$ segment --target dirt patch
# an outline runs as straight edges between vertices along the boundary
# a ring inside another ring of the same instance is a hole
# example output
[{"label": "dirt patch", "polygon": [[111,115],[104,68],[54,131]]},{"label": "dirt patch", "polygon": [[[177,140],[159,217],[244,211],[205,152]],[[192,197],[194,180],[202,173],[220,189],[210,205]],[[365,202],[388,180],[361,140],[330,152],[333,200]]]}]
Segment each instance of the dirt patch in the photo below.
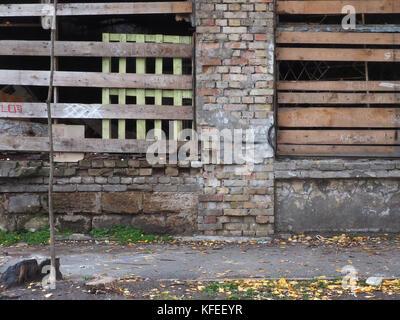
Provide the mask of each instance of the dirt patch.
[{"label": "dirt patch", "polygon": [[27,285],[1,292],[0,300],[400,300],[400,289],[397,283],[393,286],[393,281],[389,282],[385,286],[374,288],[360,286],[359,292],[355,293],[344,289],[334,281],[314,280],[303,281],[259,280],[209,282],[191,281],[164,281],[136,278],[119,280],[116,286],[99,290],[93,289],[86,286],[84,281],[79,282],[69,281],[58,281],[56,290],[43,290],[40,283],[31,283]]}]

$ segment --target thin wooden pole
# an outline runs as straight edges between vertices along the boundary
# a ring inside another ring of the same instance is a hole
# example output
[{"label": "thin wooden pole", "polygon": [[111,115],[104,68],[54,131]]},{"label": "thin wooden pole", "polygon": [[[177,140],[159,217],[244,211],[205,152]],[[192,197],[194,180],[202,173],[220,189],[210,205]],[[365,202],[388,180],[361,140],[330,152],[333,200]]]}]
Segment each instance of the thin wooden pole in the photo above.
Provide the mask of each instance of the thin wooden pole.
[{"label": "thin wooden pole", "polygon": [[48,197],[49,220],[50,228],[50,254],[51,260],[50,279],[50,288],[54,290],[56,287],[56,267],[55,244],[54,220],[53,201],[53,189],[54,167],[54,153],[53,138],[52,125],[51,104],[53,93],[54,72],[55,66],[54,49],[54,45],[56,33],[57,0],[54,0],[54,14],[51,26],[51,40],[50,69],[50,80],[47,101],[46,100],[47,106],[48,124],[49,144],[50,148],[49,152],[50,168],[49,180]]}]

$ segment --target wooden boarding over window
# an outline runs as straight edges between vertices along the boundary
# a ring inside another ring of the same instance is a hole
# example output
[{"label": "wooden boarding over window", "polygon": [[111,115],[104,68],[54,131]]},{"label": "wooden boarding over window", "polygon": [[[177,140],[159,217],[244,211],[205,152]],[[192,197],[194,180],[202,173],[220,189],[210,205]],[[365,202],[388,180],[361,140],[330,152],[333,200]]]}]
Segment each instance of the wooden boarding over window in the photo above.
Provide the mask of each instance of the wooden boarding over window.
[{"label": "wooden boarding over window", "polygon": [[277,0],[277,13],[280,14],[342,14],[342,8],[349,5],[354,7],[357,14],[380,14],[387,13],[385,14],[400,13],[400,2],[397,0],[319,0],[299,0],[295,1]]},{"label": "wooden boarding over window", "polygon": [[[54,138],[55,152],[144,153],[156,140],[146,140],[146,133],[151,128],[146,125],[150,120],[156,129],[164,130],[163,123],[172,123],[173,139],[178,140],[181,129],[185,127],[192,127],[194,117],[192,61],[193,53],[192,36],[175,36],[156,34],[113,34],[105,33],[103,37],[104,42],[76,41],[55,41],[55,54],[60,57],[91,58],[102,57],[98,66],[99,72],[54,71],[54,86],[60,88],[90,88],[98,90],[98,99],[103,103],[82,103],[79,96],[68,97],[74,102],[51,104],[53,119],[64,120],[99,121],[103,134],[102,139],[88,138],[74,139]],[[45,103],[31,102],[0,102],[0,117],[7,119],[47,119],[47,107]],[[0,73],[0,85],[33,86],[49,86],[50,71],[45,70],[16,70],[2,69]],[[49,56],[50,46],[49,41],[31,41],[1,40],[0,45],[0,56],[23,56],[32,57]],[[42,137],[10,137],[0,136],[0,151],[17,151],[38,152],[49,151],[48,138]],[[126,131],[128,121],[136,123],[136,138],[127,137]],[[118,122],[118,137],[112,137],[112,118]],[[173,10],[181,12],[181,5],[188,9],[188,3],[180,2]],[[146,70],[146,58],[154,64],[154,70]],[[128,69],[128,64],[134,62],[134,72]],[[154,3],[154,10],[158,10],[158,3]],[[163,138],[159,131],[155,138]],[[117,59],[117,71],[115,65],[112,59]],[[166,2],[161,7],[170,8]],[[109,6],[119,5],[114,3]]]},{"label": "wooden boarding over window", "polygon": [[[276,55],[279,78],[277,86],[278,110],[277,152],[279,155],[308,156],[400,157],[400,142],[400,47],[400,0],[365,0],[343,1],[329,0],[323,1],[315,0],[293,1],[277,0],[277,11],[279,18],[276,34]],[[345,30],[342,25],[342,8],[348,4],[354,7],[358,16],[357,24],[354,29]]]},{"label": "wooden boarding over window", "polygon": [[[128,97],[135,97],[137,105],[144,105],[149,97],[153,100],[155,105],[161,106],[162,110],[167,110],[171,107],[162,104],[167,92],[166,89],[174,89],[169,91],[174,109],[181,108],[184,110],[189,107],[184,107],[184,98],[191,100],[191,110],[193,110],[193,100],[192,75],[183,75],[183,59],[177,56],[172,59],[172,75],[164,73],[165,58],[159,57],[154,60],[154,73],[153,77],[160,78],[161,81],[142,82],[142,86],[137,87],[133,93],[128,91],[128,87],[121,87],[116,91],[112,91],[113,86],[108,85],[104,85],[102,103],[109,104],[113,96],[117,97],[119,105],[125,105]],[[138,45],[151,44],[166,44],[172,47],[192,44],[192,37],[187,36],[154,35],[132,34],[103,34],[103,41],[106,43],[133,43]],[[147,61],[148,57],[138,57],[135,61],[135,73],[129,76],[142,78],[146,76]],[[149,129],[146,122],[142,117],[138,117],[136,123],[136,139],[140,140],[144,140]],[[174,140],[178,140],[180,132],[184,129],[184,123],[178,118],[172,117],[170,119],[175,119],[170,125],[174,131],[172,135]],[[112,134],[111,124],[111,120],[103,120],[102,127],[102,135],[103,139],[110,139]],[[118,118],[118,139],[125,139],[126,135],[127,123],[124,118]],[[118,61],[118,75],[122,77],[127,77],[127,63],[126,58],[120,57]],[[154,117],[154,128],[156,131],[156,136],[161,139],[162,122],[166,117]],[[110,75],[111,69],[111,58],[105,57],[103,60],[103,72]],[[172,81],[169,86],[165,86],[168,78],[177,80],[176,82]],[[189,127],[192,128],[193,124],[189,121]],[[145,90],[147,89],[156,89],[154,90]]]},{"label": "wooden boarding over window", "polygon": [[[110,140],[100,139],[82,139],[60,138],[54,138],[54,152],[75,152],[122,153],[140,153],[145,154],[149,146],[155,143],[156,141],[115,139]],[[5,136],[0,136],[0,151],[15,151],[38,152],[47,152],[49,149],[49,139],[46,137],[27,137]],[[184,143],[182,142],[177,142],[178,147]],[[167,142],[166,146],[168,151],[169,144]]]},{"label": "wooden boarding over window", "polygon": [[[57,16],[74,16],[97,15],[122,15],[145,14],[188,14],[192,13],[192,2],[187,1],[167,2],[150,2],[119,3],[59,3],[57,7]],[[48,4],[2,4],[0,7],[0,17],[15,17],[44,16],[46,12],[50,12]]]},{"label": "wooden boarding over window", "polygon": [[[170,58],[192,58],[193,45],[188,44],[149,43],[106,43],[102,42],[72,41],[56,41],[54,54],[58,57],[127,57]],[[0,40],[0,55],[21,56],[50,56],[50,41],[30,41]]]},{"label": "wooden boarding over window", "polygon": [[[192,76],[188,75],[176,75],[134,74],[103,73],[89,72],[74,72],[56,71],[54,74],[54,85],[58,87],[90,87],[129,88],[156,89],[175,89],[188,90],[192,89]],[[50,71],[10,70],[0,70],[0,84],[11,85],[46,86],[49,84]]]}]

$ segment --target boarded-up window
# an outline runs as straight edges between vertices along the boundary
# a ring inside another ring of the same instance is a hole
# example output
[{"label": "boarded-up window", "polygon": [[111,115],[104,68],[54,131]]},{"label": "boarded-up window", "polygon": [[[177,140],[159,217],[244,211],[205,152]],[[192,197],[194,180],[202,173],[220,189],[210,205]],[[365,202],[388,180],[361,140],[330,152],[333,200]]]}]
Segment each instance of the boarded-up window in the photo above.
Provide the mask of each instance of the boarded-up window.
[{"label": "boarded-up window", "polygon": [[[277,42],[278,84],[278,155],[319,156],[400,157],[400,104],[400,0],[316,1],[289,1],[277,0],[278,23],[276,37]],[[351,19],[343,19],[349,11],[342,12],[343,8],[350,5],[356,10],[355,29],[348,29]]]},{"label": "boarded-up window", "polygon": [[[58,1],[57,12],[57,40],[54,45],[55,61],[53,102],[51,106],[52,116],[57,125],[68,126],[68,130],[61,130],[64,134],[54,134],[54,148],[56,152],[128,153],[144,154],[156,139],[182,140],[181,129],[192,128],[194,116],[193,81],[193,58],[192,31],[190,21],[193,5],[188,1],[103,1],[99,0],[83,1]],[[28,0],[18,4],[13,1],[3,1],[0,5],[0,111],[1,117],[12,123],[12,128],[28,123],[40,134],[26,130],[14,130],[13,135],[4,132],[0,133],[0,151],[42,152],[49,149],[47,133],[47,88],[49,84],[50,49],[49,30],[42,30],[41,16],[55,14],[52,5]],[[154,135],[147,135],[151,129],[158,129]],[[32,91],[30,96],[25,93]]]}]

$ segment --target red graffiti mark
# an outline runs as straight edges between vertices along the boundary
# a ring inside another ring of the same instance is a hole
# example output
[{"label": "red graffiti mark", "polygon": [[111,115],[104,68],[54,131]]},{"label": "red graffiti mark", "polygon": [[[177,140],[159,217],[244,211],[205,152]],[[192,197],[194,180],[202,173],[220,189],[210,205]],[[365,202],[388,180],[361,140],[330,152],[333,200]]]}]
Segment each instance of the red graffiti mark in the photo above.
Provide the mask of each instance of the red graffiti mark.
[{"label": "red graffiti mark", "polygon": [[4,104],[0,104],[0,107],[1,113],[7,113],[18,114],[16,113],[22,114],[23,112],[23,110],[22,105],[14,104],[10,104],[6,105]]}]

